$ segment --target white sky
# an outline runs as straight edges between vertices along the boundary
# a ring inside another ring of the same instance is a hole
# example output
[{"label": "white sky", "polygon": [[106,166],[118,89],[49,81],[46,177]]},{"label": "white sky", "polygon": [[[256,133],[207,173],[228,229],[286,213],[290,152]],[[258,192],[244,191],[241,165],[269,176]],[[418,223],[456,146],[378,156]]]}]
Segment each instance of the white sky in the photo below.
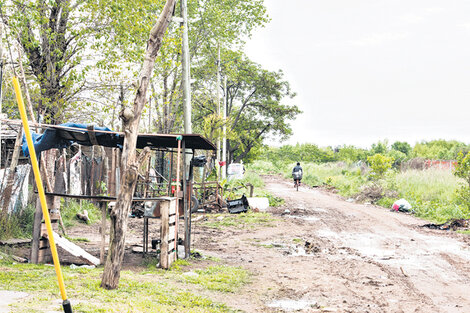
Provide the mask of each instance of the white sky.
[{"label": "white sky", "polygon": [[257,30],[247,45],[245,51],[250,58],[270,70],[282,69],[293,90],[298,94],[294,101],[304,113],[293,123],[294,136],[286,143],[309,142],[322,146],[348,144],[366,147],[379,140],[389,139],[390,144],[399,139],[413,144],[418,141],[437,139],[454,139],[470,143],[470,1],[465,0],[265,0],[271,21],[265,28]]}]

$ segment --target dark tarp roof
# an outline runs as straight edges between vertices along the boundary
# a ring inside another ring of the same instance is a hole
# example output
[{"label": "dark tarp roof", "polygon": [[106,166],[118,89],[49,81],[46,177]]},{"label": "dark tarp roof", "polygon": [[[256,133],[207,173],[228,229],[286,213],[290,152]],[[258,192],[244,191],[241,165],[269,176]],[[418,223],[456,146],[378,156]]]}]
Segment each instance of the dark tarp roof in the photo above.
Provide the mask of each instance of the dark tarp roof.
[{"label": "dark tarp roof", "polygon": [[[33,134],[33,139],[36,152],[39,152],[53,148],[62,148],[68,146],[74,142],[83,145],[90,146],[94,144],[109,147],[122,147],[124,139],[124,133],[111,131],[109,128],[99,127],[90,128],[90,126],[82,124],[67,123],[60,125],[47,125],[41,126],[47,129],[42,135]],[[177,148],[178,142],[176,138],[181,135],[187,149],[214,150],[217,148],[207,139],[197,134],[139,134],[137,141],[137,148],[141,149],[145,147],[156,148]],[[26,144],[24,139],[23,149],[24,155],[29,155]]]}]

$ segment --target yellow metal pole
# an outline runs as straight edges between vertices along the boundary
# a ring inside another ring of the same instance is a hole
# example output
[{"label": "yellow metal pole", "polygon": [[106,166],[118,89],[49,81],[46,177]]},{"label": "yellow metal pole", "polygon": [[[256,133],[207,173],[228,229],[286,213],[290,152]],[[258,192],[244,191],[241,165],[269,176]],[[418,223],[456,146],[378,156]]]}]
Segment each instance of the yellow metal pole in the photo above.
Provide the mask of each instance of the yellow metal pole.
[{"label": "yellow metal pole", "polygon": [[32,165],[37,187],[43,214],[46,226],[55,269],[63,302],[64,312],[68,313],[72,311],[70,303],[67,297],[63,277],[61,270],[60,263],[55,242],[54,240],[52,227],[47,205],[44,189],[40,175],[39,167],[32,139],[25,108],[19,82],[17,77],[13,77],[13,83],[16,95],[17,102],[21,117],[29,151]]}]

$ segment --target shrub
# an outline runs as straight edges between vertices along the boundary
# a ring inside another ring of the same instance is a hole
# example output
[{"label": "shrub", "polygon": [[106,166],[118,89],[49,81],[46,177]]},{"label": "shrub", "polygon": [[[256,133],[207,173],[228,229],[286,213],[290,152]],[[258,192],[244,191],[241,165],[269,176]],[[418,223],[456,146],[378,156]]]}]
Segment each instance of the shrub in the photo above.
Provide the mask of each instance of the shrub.
[{"label": "shrub", "polygon": [[470,153],[466,153],[465,155],[460,151],[457,158],[457,164],[454,171],[454,175],[461,178],[465,180],[466,184],[462,184],[456,191],[457,201],[462,205],[469,211],[470,209]]},{"label": "shrub", "polygon": [[82,204],[76,201],[72,200],[67,202],[64,200],[62,200],[61,205],[61,214],[65,227],[73,226],[78,221],[77,216],[76,218],[77,213],[82,213],[84,209],[88,211],[89,221],[90,224],[94,223],[100,220],[101,216],[100,210],[96,206],[91,203],[87,201],[82,201]]},{"label": "shrub", "polygon": [[367,159],[370,164],[372,171],[370,174],[371,178],[375,180],[379,179],[384,177],[385,173],[390,169],[391,169],[394,159],[392,157],[388,157],[384,155],[378,153],[376,154],[367,158]]}]

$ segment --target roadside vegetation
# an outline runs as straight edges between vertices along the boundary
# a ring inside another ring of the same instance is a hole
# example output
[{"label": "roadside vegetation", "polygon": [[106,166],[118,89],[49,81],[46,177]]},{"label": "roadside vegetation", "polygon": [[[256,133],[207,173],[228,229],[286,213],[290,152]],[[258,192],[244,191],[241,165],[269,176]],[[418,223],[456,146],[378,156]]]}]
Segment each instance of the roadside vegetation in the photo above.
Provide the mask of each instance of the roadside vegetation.
[{"label": "roadside vegetation", "polygon": [[[169,271],[159,269],[154,266],[144,267],[142,271],[122,271],[120,288],[115,290],[107,290],[99,287],[103,268],[88,269],[84,268],[72,269],[68,267],[62,268],[69,298],[72,299],[74,311],[81,312],[216,312],[233,312],[226,305],[212,301],[206,295],[214,293],[228,293],[235,292],[250,281],[250,274],[243,268],[218,265],[190,270],[184,268],[192,264],[184,260]],[[5,257],[0,262],[0,284],[4,290],[22,290],[32,295],[24,301],[17,302],[11,306],[14,312],[61,311],[61,305],[57,300],[59,292],[56,276],[52,267],[44,265],[22,264],[15,263]],[[207,290],[205,297],[200,295],[202,290]]]},{"label": "roadside vegetation", "polygon": [[[470,165],[469,146],[463,143],[452,141],[437,140],[435,141],[418,143],[413,147],[405,142],[396,142],[390,146],[387,141],[374,143],[369,150],[350,146],[320,148],[314,144],[288,145],[277,148],[267,148],[260,161],[253,162],[248,168],[262,174],[278,173],[289,179],[295,162],[301,162],[304,170],[303,182],[311,186],[327,188],[355,201],[372,203],[390,208],[395,201],[402,198],[408,201],[413,207],[413,213],[417,216],[440,224],[451,219],[470,218]],[[428,160],[448,160],[431,167]]]},{"label": "roadside vegetation", "polygon": [[209,219],[203,224],[208,227],[220,229],[230,227],[247,229],[257,227],[257,226],[270,227],[274,226],[275,218],[271,214],[267,213],[249,211],[245,213],[235,214],[212,214],[207,217]]}]

